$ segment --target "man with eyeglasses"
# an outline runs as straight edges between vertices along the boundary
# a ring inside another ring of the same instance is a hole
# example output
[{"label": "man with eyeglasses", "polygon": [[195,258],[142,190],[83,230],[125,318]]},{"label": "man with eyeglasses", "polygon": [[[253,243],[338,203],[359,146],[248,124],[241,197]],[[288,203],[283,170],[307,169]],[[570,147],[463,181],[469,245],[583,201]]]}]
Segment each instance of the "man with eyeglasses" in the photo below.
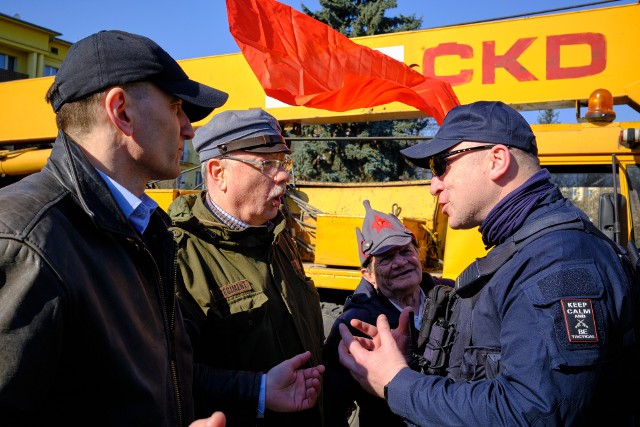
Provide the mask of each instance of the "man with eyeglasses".
[{"label": "man with eyeglasses", "polygon": [[[371,207],[369,200],[364,200],[365,215],[361,229],[356,227],[356,236],[358,244],[362,278],[353,294],[347,298],[342,314],[335,320],[323,349],[323,362],[326,368],[323,380],[325,425],[335,427],[347,427],[351,412],[356,401],[359,408],[358,417],[360,426],[405,426],[403,418],[392,413],[384,400],[370,394],[362,388],[338,360],[338,347],[341,338],[338,325],[343,324],[349,326],[352,318],[374,324],[380,314],[386,315],[391,327],[398,327],[401,310],[405,307],[412,307],[415,314],[414,325],[419,330],[424,305],[428,294],[436,282],[452,286],[454,281],[433,277],[427,272],[423,272],[417,242],[414,235],[397,216],[376,210]],[[355,334],[359,331],[352,329]]]},{"label": "man with eyeglasses", "polygon": [[[282,412],[292,404],[277,391],[274,377],[282,373],[283,362],[295,357],[303,357],[304,367],[317,367],[322,372],[321,355],[324,333],[319,296],[312,280],[306,276],[295,244],[288,233],[281,209],[292,163],[278,121],[262,109],[222,111],[196,131],[193,145],[199,155],[206,189],[199,194],[178,197],[169,207],[174,237],[178,247],[178,294],[185,316],[198,331],[200,338],[195,346],[195,357],[216,367],[254,373],[245,383],[245,401],[229,401],[221,391],[221,411],[225,413],[229,426],[255,426],[258,418],[260,426],[322,426],[321,398],[314,406],[309,400],[301,399],[294,412]],[[291,400],[306,396],[292,393],[296,390],[292,385]],[[254,411],[247,410],[247,403],[258,409]],[[200,408],[196,389],[196,411]],[[299,375],[303,387],[305,378]]]},{"label": "man with eyeglasses", "polygon": [[478,102],[452,108],[434,138],[403,150],[401,154],[418,166],[432,168],[431,190],[454,230],[478,227],[489,253],[475,262],[456,279],[456,292],[460,298],[452,311],[457,327],[446,376],[423,375],[408,368],[401,336],[392,334],[386,317],[380,316],[376,326],[353,320],[351,325],[373,338],[368,340],[353,336],[345,325],[341,325],[340,361],[367,391],[385,399],[393,412],[405,418],[408,425],[508,425],[632,425],[638,392],[621,393],[625,383],[636,387],[629,375],[637,361],[630,358],[633,333],[630,277],[617,254],[616,246],[597,230],[585,214],[564,198],[546,169],[540,168],[535,137],[528,123],[518,112],[501,102]]}]

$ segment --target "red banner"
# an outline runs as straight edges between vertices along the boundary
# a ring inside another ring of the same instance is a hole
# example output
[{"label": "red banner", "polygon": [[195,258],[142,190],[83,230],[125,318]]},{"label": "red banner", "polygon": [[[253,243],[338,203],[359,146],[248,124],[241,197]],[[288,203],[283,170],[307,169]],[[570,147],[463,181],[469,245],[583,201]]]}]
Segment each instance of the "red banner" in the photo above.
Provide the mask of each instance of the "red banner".
[{"label": "red banner", "polygon": [[405,64],[377,51],[355,43],[330,27],[275,0],[227,0],[227,8],[230,31],[251,68],[268,96],[290,105],[303,106],[340,112],[360,108],[369,108],[397,101],[414,107],[435,119],[440,125],[447,112],[459,102],[449,83],[438,79],[425,77]]}]

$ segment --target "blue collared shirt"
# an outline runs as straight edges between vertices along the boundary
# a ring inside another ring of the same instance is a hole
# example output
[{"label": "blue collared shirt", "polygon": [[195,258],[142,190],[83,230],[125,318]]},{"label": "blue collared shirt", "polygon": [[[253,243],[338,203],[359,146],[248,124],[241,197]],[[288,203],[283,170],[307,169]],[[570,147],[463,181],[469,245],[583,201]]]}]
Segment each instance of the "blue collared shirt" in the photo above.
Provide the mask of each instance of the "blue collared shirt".
[{"label": "blue collared shirt", "polygon": [[151,215],[158,206],[156,202],[147,195],[143,193],[143,195],[139,198],[132,193],[117,182],[102,172],[96,169],[106,183],[120,208],[127,219],[138,232],[142,234],[146,229],[149,223]]}]

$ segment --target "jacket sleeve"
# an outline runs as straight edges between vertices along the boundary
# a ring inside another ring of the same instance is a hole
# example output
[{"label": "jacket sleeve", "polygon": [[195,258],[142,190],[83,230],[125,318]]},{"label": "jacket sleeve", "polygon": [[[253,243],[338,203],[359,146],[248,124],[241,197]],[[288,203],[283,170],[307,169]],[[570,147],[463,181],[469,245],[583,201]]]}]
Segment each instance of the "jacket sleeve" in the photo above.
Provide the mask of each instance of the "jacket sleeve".
[{"label": "jacket sleeve", "polygon": [[29,424],[30,417],[36,416],[43,398],[59,380],[57,367],[61,362],[61,348],[59,343],[63,341],[64,327],[63,315],[65,311],[63,300],[64,293],[59,279],[55,273],[31,246],[9,239],[0,239],[0,312],[0,425]]},{"label": "jacket sleeve", "polygon": [[258,372],[225,370],[198,363],[194,367],[194,399],[196,418],[202,418],[210,416],[215,411],[221,411],[225,413],[228,425],[244,425],[255,424],[257,415],[258,403],[262,373]]},{"label": "jacket sleeve", "polygon": [[349,416],[354,407],[360,386],[350,374],[348,370],[338,361],[338,348],[341,338],[338,327],[340,323],[346,324],[354,335],[363,335],[360,332],[350,327],[349,323],[351,319],[358,318],[369,322],[369,313],[363,310],[352,309],[342,314],[334,323],[324,346],[322,355],[325,368],[325,372],[323,376],[324,420],[326,426],[347,427]]}]

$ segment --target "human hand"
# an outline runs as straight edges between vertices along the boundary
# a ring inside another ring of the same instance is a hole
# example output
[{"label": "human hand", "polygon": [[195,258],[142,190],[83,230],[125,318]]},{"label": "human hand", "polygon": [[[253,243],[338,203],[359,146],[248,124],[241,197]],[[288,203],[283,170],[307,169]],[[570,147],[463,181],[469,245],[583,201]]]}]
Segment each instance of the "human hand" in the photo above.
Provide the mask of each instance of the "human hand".
[{"label": "human hand", "polygon": [[320,380],[325,368],[322,364],[311,368],[300,369],[311,358],[311,353],[307,351],[284,361],[270,369],[266,374],[266,408],[278,412],[293,412],[308,409],[314,406],[320,394],[321,384]]},{"label": "human hand", "polygon": [[414,326],[409,324],[414,320],[410,315],[414,310],[410,307],[405,307],[401,312],[399,319],[398,327],[392,330],[391,333],[399,349],[404,355],[407,362],[410,360],[410,348],[411,340],[410,327]]},{"label": "human hand", "polygon": [[[407,359],[407,361],[409,356],[410,332],[410,314],[414,310],[410,307],[405,307],[401,312],[399,319],[398,328],[391,330],[391,333],[397,346]],[[356,337],[362,346],[370,350],[379,347],[379,342],[378,329],[374,326],[368,323],[358,319],[352,319],[350,323],[352,327],[373,338],[371,340],[364,338]]]},{"label": "human hand", "polygon": [[[381,314],[377,319],[377,327],[361,321],[352,321],[351,325],[372,338],[357,337],[353,336],[346,325],[340,323],[339,328],[342,339],[338,347],[339,360],[350,372],[353,378],[368,392],[382,398],[384,397],[384,388],[396,375],[402,369],[408,366],[403,353],[396,342],[385,315]],[[407,319],[404,319],[405,327],[407,326]],[[404,315],[408,318],[408,314],[403,311]]]},{"label": "human hand", "polygon": [[204,419],[199,419],[191,423],[189,427],[225,427],[226,423],[226,419],[225,415],[221,412],[214,412],[211,417]]}]

